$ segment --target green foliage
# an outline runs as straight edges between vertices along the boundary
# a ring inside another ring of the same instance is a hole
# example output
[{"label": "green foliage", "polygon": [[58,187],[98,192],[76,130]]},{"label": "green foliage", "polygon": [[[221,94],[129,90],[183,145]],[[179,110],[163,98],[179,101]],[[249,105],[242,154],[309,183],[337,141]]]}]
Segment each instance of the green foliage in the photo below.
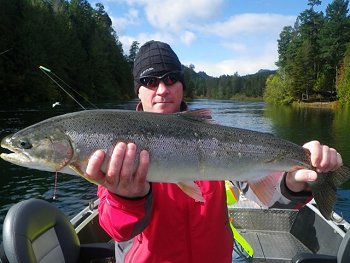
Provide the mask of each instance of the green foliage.
[{"label": "green foliage", "polygon": [[266,89],[265,89],[263,97],[266,102],[271,104],[280,105],[284,105],[289,104],[293,101],[293,97],[290,93],[290,81],[287,80],[279,74],[275,74],[269,76],[266,81]]},{"label": "green foliage", "polygon": [[[350,21],[348,13],[349,0],[335,0],[327,6],[325,15],[321,12],[315,12],[314,7],[322,3],[318,0],[309,0],[308,3],[309,8],[300,13],[296,21],[294,27],[285,27],[280,34],[280,38],[278,41],[278,48],[279,58],[276,64],[279,68],[279,72],[284,72],[285,79],[289,79],[289,85],[288,96],[292,96],[293,100],[300,100],[303,94],[308,94],[323,98],[332,99],[334,90],[336,89],[336,78],[344,56],[346,46],[350,41]],[[273,81],[269,85],[276,86],[280,86]],[[269,92],[267,98],[272,97]],[[337,88],[338,92],[341,89]],[[338,94],[339,98],[342,97]]]},{"label": "green foliage", "polygon": [[223,75],[218,78],[211,77],[203,72],[196,73],[194,70],[194,65],[190,65],[190,67],[184,67],[184,75],[186,86],[185,97],[192,98],[226,99],[243,98],[262,98],[265,87],[266,78],[271,74],[276,72],[274,71],[266,70],[262,70],[253,75],[239,76],[237,72],[233,76]]},{"label": "green foliage", "polygon": [[339,75],[337,77],[337,93],[339,100],[342,104],[345,104],[350,102],[350,43],[347,47],[345,55],[342,64]]},{"label": "green foliage", "polygon": [[288,63],[288,59],[290,58],[292,50],[290,48],[292,41],[294,37],[294,29],[290,26],[285,26],[280,34],[280,39],[276,42],[278,42],[278,49],[279,59],[277,63],[276,63],[278,67],[284,68],[286,67]]},{"label": "green foliage", "polygon": [[49,68],[57,75],[81,94],[93,101],[128,98],[133,97],[132,86],[132,78],[129,64],[124,57],[122,47],[112,27],[111,20],[106,13],[102,4],[97,4],[94,10],[86,0],[4,0],[1,5],[0,14],[2,21],[0,25],[0,52],[9,49],[11,50],[0,56],[0,85],[2,94],[7,100],[1,105],[28,105],[48,103],[58,100],[72,101],[37,69],[41,65]]},{"label": "green foliage", "polygon": [[137,41],[133,41],[132,45],[130,47],[129,51],[129,55],[127,59],[128,60],[130,64],[130,68],[132,69],[134,64],[134,61],[139,50],[139,43]]}]

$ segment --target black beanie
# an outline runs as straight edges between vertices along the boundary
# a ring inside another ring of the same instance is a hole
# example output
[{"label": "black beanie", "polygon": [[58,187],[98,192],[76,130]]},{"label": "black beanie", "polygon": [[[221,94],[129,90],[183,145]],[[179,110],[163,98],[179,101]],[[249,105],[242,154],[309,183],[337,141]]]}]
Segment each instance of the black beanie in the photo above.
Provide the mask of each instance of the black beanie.
[{"label": "black beanie", "polygon": [[[160,76],[168,72],[173,71],[181,71],[182,67],[180,62],[176,54],[168,44],[158,41],[153,40],[148,42],[141,46],[135,58],[133,72],[135,93],[138,94],[138,90],[140,86],[139,79],[145,76]],[[183,77],[179,80],[183,83],[183,88],[185,89]]]}]

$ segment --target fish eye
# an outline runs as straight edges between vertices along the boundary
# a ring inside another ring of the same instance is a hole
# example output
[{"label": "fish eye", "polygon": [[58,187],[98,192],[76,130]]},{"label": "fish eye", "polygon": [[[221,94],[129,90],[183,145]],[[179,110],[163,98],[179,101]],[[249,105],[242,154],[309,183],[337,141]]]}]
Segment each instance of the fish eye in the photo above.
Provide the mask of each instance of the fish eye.
[{"label": "fish eye", "polygon": [[29,141],[25,140],[20,140],[19,143],[20,147],[24,149],[28,149],[32,148],[32,145]]}]

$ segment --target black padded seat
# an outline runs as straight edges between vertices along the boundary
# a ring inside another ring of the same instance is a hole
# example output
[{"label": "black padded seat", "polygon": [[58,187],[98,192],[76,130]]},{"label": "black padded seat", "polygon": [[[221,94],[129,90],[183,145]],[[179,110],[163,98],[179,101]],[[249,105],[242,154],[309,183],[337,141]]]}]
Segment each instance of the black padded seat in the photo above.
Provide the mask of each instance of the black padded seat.
[{"label": "black padded seat", "polygon": [[114,245],[101,243],[86,245],[81,245],[78,237],[72,225],[67,217],[58,208],[46,201],[37,199],[29,199],[20,202],[12,206],[9,210],[5,218],[3,226],[3,249],[7,259],[11,263],[34,263],[73,262],[89,262],[89,257],[109,257],[114,256]]}]

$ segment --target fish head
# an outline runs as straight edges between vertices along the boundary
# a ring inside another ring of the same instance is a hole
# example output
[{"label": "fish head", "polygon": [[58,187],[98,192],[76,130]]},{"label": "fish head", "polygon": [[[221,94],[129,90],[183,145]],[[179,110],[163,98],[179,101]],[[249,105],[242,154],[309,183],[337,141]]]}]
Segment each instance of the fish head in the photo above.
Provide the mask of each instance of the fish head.
[{"label": "fish head", "polygon": [[1,147],[8,149],[12,153],[1,153],[0,157],[4,160],[23,167],[47,171],[59,171],[69,163],[73,156],[73,149],[68,135],[61,131],[56,127],[49,127],[41,128],[33,126],[35,127],[29,127],[11,135],[9,135],[2,139],[1,143]]}]

